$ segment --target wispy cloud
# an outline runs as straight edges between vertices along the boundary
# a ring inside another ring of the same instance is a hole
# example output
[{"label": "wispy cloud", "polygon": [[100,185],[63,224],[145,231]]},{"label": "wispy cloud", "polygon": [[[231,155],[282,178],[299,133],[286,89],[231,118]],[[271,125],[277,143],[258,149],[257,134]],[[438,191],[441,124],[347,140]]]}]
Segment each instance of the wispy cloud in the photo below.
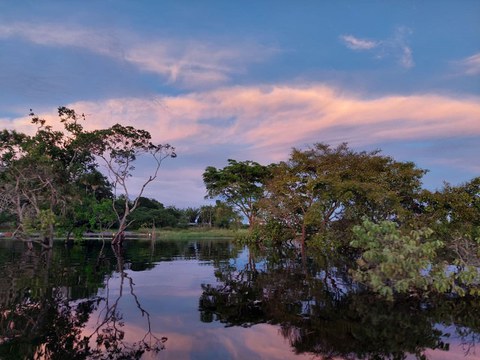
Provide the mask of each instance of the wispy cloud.
[{"label": "wispy cloud", "polygon": [[144,70],[163,75],[167,78],[170,83],[177,83],[188,88],[192,88],[207,84],[225,84],[232,75],[244,72],[249,63],[263,61],[274,53],[275,49],[268,49],[252,43],[237,44],[232,46],[211,43],[207,41],[191,40],[169,40],[155,41],[134,46],[125,54],[125,60]]},{"label": "wispy cloud", "polygon": [[460,61],[458,63],[466,75],[479,75],[480,73],[480,53],[477,53]]},{"label": "wispy cloud", "polygon": [[27,41],[40,45],[56,47],[74,47],[83,48],[95,53],[129,63],[141,70],[159,75],[169,83],[186,88],[194,88],[211,85],[225,84],[234,75],[243,73],[249,64],[263,61],[273,55],[277,50],[246,41],[239,41],[232,45],[218,40],[214,41],[201,39],[165,38],[144,39],[133,33],[118,32],[107,29],[87,29],[48,24],[39,25],[22,23],[0,25],[0,38],[20,37]]},{"label": "wispy cloud", "polygon": [[371,40],[358,38],[352,35],[342,35],[340,37],[348,48],[355,50],[369,50],[374,48],[380,45],[381,44],[380,42]]},{"label": "wispy cloud", "polygon": [[415,64],[413,58],[413,51],[409,45],[407,39],[412,34],[412,30],[407,27],[397,27],[392,37],[382,40],[375,40],[360,38],[350,34],[348,35],[341,35],[340,38],[346,47],[353,50],[364,51],[371,51],[374,55],[375,58],[380,59],[391,57],[395,58],[399,65],[407,69],[412,68]]},{"label": "wispy cloud", "polygon": [[46,24],[15,23],[13,24],[6,24],[0,25],[0,38],[18,37],[38,45],[53,46],[68,46],[84,48],[97,53],[114,57],[118,57],[122,55],[123,51],[119,35],[111,32],[110,33],[100,29],[96,31],[88,29]]},{"label": "wispy cloud", "polygon": [[400,65],[406,68],[412,68],[415,64],[413,58],[413,52],[411,48],[408,44],[408,37],[413,34],[413,31],[407,27],[402,26],[396,28],[395,33],[393,38],[385,42],[387,46],[391,48],[393,53],[398,59]]}]

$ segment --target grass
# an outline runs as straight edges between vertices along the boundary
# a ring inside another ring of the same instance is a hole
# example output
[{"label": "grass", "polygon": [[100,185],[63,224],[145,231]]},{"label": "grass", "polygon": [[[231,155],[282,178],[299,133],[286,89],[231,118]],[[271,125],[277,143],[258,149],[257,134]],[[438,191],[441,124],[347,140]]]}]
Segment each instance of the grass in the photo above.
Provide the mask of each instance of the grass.
[{"label": "grass", "polygon": [[[236,230],[213,228],[199,228],[177,229],[156,229],[156,239],[179,240],[213,239],[232,239],[239,235],[242,235],[248,233],[248,229],[240,229]],[[145,238],[147,240],[146,233],[149,231],[143,230],[136,230],[131,233],[140,235],[140,241],[144,237],[139,234],[145,234]],[[116,229],[110,229],[108,232],[114,233]],[[105,237],[107,240],[108,236]]]},{"label": "grass", "polygon": [[209,239],[216,238],[218,239],[233,238],[239,234],[242,234],[248,230],[244,229],[237,230],[221,229],[200,229],[179,229],[167,230],[157,229],[156,234],[156,239],[180,240]]}]

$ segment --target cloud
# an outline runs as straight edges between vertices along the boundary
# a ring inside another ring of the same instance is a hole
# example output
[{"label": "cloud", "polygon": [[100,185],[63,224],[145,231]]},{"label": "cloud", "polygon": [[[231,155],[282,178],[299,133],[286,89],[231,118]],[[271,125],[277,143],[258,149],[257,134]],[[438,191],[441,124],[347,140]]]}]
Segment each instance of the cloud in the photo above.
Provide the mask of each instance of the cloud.
[{"label": "cloud", "polygon": [[19,37],[38,45],[51,46],[70,46],[84,48],[97,53],[114,57],[120,57],[123,51],[119,35],[103,30],[93,30],[87,29],[46,24],[39,24],[16,23],[0,25],[0,38]]},{"label": "cloud", "polygon": [[144,70],[165,76],[171,84],[177,83],[187,88],[193,88],[207,84],[225,84],[232,75],[246,71],[246,63],[263,61],[274,52],[274,50],[247,43],[241,44],[237,43],[235,47],[210,43],[206,41],[181,41],[177,40],[172,41],[168,40],[156,41],[152,43],[145,43],[132,47],[125,55],[126,60]]},{"label": "cloud", "polygon": [[233,46],[217,39],[215,41],[200,39],[195,40],[179,38],[160,38],[146,39],[133,33],[113,31],[107,28],[101,29],[86,29],[73,26],[68,27],[51,24],[42,24],[38,25],[22,23],[16,23],[7,25],[0,25],[0,38],[19,37],[37,45],[57,47],[77,47],[133,65],[140,70],[156,74],[170,83],[188,89],[227,83],[232,76],[246,71],[246,67],[251,63],[264,61],[277,52],[277,50],[246,41],[236,41]]},{"label": "cloud", "polygon": [[470,75],[474,76],[476,75],[480,75],[480,53],[477,53],[460,61],[458,63],[466,75]]},{"label": "cloud", "polygon": [[407,39],[413,32],[410,28],[402,26],[396,28],[394,36],[392,39],[386,41],[386,46],[391,47],[392,51],[397,57],[400,65],[406,68],[411,68],[414,66],[413,53],[412,49],[408,45]]},{"label": "cloud", "polygon": [[[257,149],[279,149],[288,150],[292,146],[317,141],[337,139],[363,145],[392,140],[419,139],[436,139],[444,137],[480,135],[480,98],[457,98],[434,94],[388,95],[375,98],[367,98],[354,94],[350,94],[328,86],[318,84],[309,86],[239,86],[159,98],[125,98],[94,102],[78,102],[67,105],[89,115],[85,124],[86,128],[108,127],[118,122],[131,124],[151,131],[157,141],[171,143],[184,152],[198,153],[199,149],[208,152],[210,147],[236,146],[253,151]],[[25,127],[25,119],[18,119],[5,125]]]},{"label": "cloud", "polygon": [[412,49],[407,46],[402,46],[401,49],[401,54],[399,58],[399,62],[403,67],[407,68],[411,68],[415,65],[413,60]]},{"label": "cloud", "polygon": [[[316,142],[335,144],[346,142],[357,148],[373,147],[383,144],[417,141],[434,141],[441,143],[443,139],[480,137],[480,99],[476,97],[466,97],[458,98],[435,94],[387,95],[374,98],[353,94],[326,85],[294,86],[286,84],[274,86],[238,86],[157,98],[125,98],[94,102],[75,102],[67,105],[88,115],[85,125],[87,129],[108,127],[116,123],[130,124],[150,131],[156,142],[173,144],[177,149],[178,158],[164,162],[160,179],[148,189],[148,196],[155,197],[166,204],[174,203],[180,206],[198,205],[203,202],[204,192],[201,175],[207,165],[224,166],[228,157],[243,160],[249,159],[265,164],[287,159],[292,146],[303,148]],[[1,123],[0,128],[6,127],[25,128],[27,120],[21,118]],[[453,155],[458,159],[462,152]],[[139,171],[145,167],[139,166]]]},{"label": "cloud", "polygon": [[407,38],[413,33],[411,29],[407,27],[402,26],[396,28],[392,37],[382,40],[361,39],[352,35],[343,35],[339,37],[342,41],[349,49],[361,51],[369,51],[373,52],[375,58],[380,59],[389,58],[391,57],[395,59],[399,65],[407,69],[414,67],[413,51],[408,44]]},{"label": "cloud", "polygon": [[352,35],[342,35],[340,37],[347,47],[354,50],[369,50],[374,48],[381,44],[379,43],[381,42],[370,40],[357,38]]}]

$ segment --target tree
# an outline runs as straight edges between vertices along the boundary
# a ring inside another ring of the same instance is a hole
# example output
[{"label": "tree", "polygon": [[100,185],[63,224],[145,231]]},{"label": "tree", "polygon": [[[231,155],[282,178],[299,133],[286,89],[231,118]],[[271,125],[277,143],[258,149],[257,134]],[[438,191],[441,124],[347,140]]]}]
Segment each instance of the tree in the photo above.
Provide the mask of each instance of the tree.
[{"label": "tree", "polygon": [[[118,231],[114,237],[112,244],[121,244],[123,240],[125,231],[129,223],[128,220],[129,215],[138,207],[140,199],[148,185],[157,178],[162,161],[169,157],[176,158],[175,148],[168,144],[155,144],[151,142],[151,136],[148,131],[136,129],[130,126],[124,126],[117,124],[108,129],[93,131],[89,136],[91,141],[93,153],[102,159],[108,171],[113,188],[116,197],[121,192],[127,200],[124,204],[123,212],[119,212],[111,202],[116,213],[119,225]],[[153,162],[154,166],[152,172],[143,183],[136,197],[130,202],[131,189],[128,180],[132,175],[135,168],[134,163],[139,156],[149,156]]]},{"label": "tree", "polygon": [[275,221],[299,234],[302,243],[314,234],[320,237],[330,236],[335,228],[340,229],[344,237],[345,229],[359,223],[364,216],[373,220],[402,219],[410,215],[416,204],[417,195],[420,191],[421,179],[425,171],[417,168],[413,163],[396,162],[391,157],[379,155],[379,151],[365,152],[357,152],[351,149],[344,143],[335,148],[323,143],[318,143],[306,150],[293,149],[289,160],[273,167],[272,178],[266,185],[266,195],[260,203],[266,219]]},{"label": "tree", "polygon": [[[157,178],[161,162],[167,157],[176,157],[174,149],[171,145],[156,145],[152,143],[150,134],[144,130],[139,130],[129,126],[115,125],[111,128],[85,132],[80,122],[86,118],[69,108],[59,107],[58,114],[65,131],[56,131],[42,119],[31,113],[32,124],[37,126],[37,132],[32,136],[4,129],[0,134],[0,212],[9,211],[15,213],[18,224],[17,233],[24,233],[31,229],[37,232],[41,231],[48,241],[48,246],[52,245],[54,225],[61,224],[69,233],[73,227],[92,224],[85,210],[85,206],[92,206],[106,198],[110,198],[119,224],[119,230],[113,243],[120,243],[128,223],[127,218],[138,205],[139,200],[148,184]],[[142,155],[149,155],[154,161],[154,168],[151,175],[144,181],[137,196],[132,202],[125,201],[122,213],[115,209],[115,197],[122,193],[129,200],[128,178],[132,176],[135,160]],[[96,157],[103,158],[111,180],[110,184],[99,171]],[[115,191],[112,197],[111,188]]]},{"label": "tree", "polygon": [[228,162],[230,164],[222,169],[218,169],[211,166],[207,167],[203,174],[203,178],[207,191],[207,198],[214,198],[219,197],[224,200],[227,204],[232,206],[246,217],[251,228],[256,224],[258,215],[258,202],[262,197],[264,192],[263,187],[270,174],[270,167],[264,166],[252,161],[244,161],[238,162],[229,158]]},{"label": "tree", "polygon": [[185,209],[183,209],[184,217],[185,217],[188,224],[196,224],[200,214],[200,210],[199,208],[195,208],[189,207]]},{"label": "tree", "polygon": [[427,226],[432,228],[440,239],[445,242],[448,249],[448,254],[462,260],[466,265],[480,266],[480,177],[477,177],[468,182],[455,186],[446,183],[442,189],[434,192],[424,190],[421,195],[421,213],[415,218],[420,226]]},{"label": "tree", "polygon": [[431,237],[434,232],[428,228],[417,230],[411,230],[400,228],[393,222],[385,221],[375,224],[366,219],[361,226],[354,227],[355,239],[351,242],[352,246],[361,250],[361,255],[357,262],[359,268],[352,270],[353,279],[365,284],[381,295],[392,300],[395,293],[413,293],[420,296],[431,293],[454,293],[461,296],[468,294],[475,295],[480,294],[480,275],[478,271],[478,267],[466,265],[461,259],[456,259],[450,264],[439,258],[439,253],[445,246],[445,242]]},{"label": "tree", "polygon": [[241,226],[242,222],[242,217],[237,213],[233,207],[221,201],[217,200],[214,209],[214,218],[213,223],[215,227],[222,228],[226,228],[228,229],[233,228],[237,228],[237,229]]},{"label": "tree", "polygon": [[52,246],[53,228],[59,217],[65,218],[70,209],[81,200],[78,191],[82,177],[96,172],[95,159],[89,149],[88,143],[84,142],[84,131],[79,121],[84,119],[83,115],[79,116],[75,112],[63,107],[59,107],[58,114],[65,131],[54,131],[51,125],[46,125],[46,121],[41,119],[31,112],[31,123],[38,128],[33,136],[3,129],[0,136],[0,210],[7,211],[14,213],[17,220],[17,227],[16,234],[29,232],[27,230],[41,231],[47,242],[46,246]]},{"label": "tree", "polygon": [[200,225],[212,227],[214,222],[215,213],[215,209],[214,206],[210,205],[205,205],[200,208],[198,220],[197,220]]}]

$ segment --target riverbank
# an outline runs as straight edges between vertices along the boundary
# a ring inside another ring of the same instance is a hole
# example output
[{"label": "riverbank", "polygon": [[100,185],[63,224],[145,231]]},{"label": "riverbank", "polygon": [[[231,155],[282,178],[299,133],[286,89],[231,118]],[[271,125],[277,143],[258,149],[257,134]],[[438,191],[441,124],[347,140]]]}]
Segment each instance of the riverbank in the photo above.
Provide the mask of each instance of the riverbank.
[{"label": "riverbank", "polygon": [[[187,229],[170,229],[166,230],[162,229],[157,229],[154,233],[142,231],[126,231],[126,238],[130,240],[150,240],[153,238],[157,240],[163,239],[170,240],[181,240],[213,238],[224,239],[234,238],[239,235],[245,234],[249,231],[245,229],[234,230],[213,228],[191,228]],[[113,237],[115,230],[98,233],[85,233],[83,239],[84,240],[108,239]],[[11,238],[12,232],[0,232],[0,238]],[[64,236],[54,237],[58,240],[65,240]],[[38,235],[32,235],[32,238],[38,238]]]},{"label": "riverbank", "polygon": [[243,229],[238,230],[220,229],[210,229],[185,229],[163,230],[157,230],[155,234],[155,239],[182,240],[193,239],[216,238],[233,238],[240,234],[247,232],[249,230]]}]

